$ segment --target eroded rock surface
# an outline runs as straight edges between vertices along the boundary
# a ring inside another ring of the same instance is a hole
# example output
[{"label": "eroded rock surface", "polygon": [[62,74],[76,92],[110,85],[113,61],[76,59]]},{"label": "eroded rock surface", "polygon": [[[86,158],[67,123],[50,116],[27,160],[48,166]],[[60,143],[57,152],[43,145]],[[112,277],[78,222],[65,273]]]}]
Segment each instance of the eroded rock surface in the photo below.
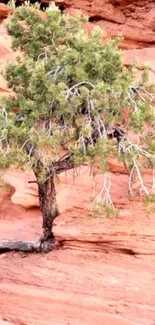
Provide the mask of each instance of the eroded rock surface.
[{"label": "eroded rock surface", "polygon": [[[155,47],[155,4],[154,0],[147,0],[149,1],[141,0],[122,0],[79,0],[55,0],[56,4],[59,5],[60,9],[64,11],[72,12],[73,9],[79,9],[89,16],[89,20],[92,25],[94,24],[98,25],[106,32],[108,36],[113,37],[120,35],[124,36],[124,41],[122,43],[122,48],[129,49],[148,47]],[[4,4],[0,4],[0,19],[4,18],[10,13],[10,9]],[[45,0],[40,1],[45,4],[47,4],[51,1]]]},{"label": "eroded rock surface", "polygon": [[10,92],[12,91],[7,88],[7,83],[3,75],[4,75],[4,69],[7,62],[12,61],[13,61],[18,53],[15,54],[12,50],[11,47],[11,39],[9,35],[7,33],[4,23],[1,23],[0,26],[0,94],[4,95],[12,93]]},{"label": "eroded rock surface", "polygon": [[83,0],[78,1],[74,0],[57,0],[56,3],[66,10],[71,10],[69,8],[80,9],[90,17],[90,21],[92,24],[96,24],[106,31],[109,36],[114,37],[119,36],[117,35],[122,34],[124,38],[124,42],[122,43],[122,47],[127,48],[141,48],[150,46],[155,45],[155,2],[151,0],[146,1],[142,0],[137,1],[133,0],[128,0],[124,1],[118,0],[87,0],[83,1]]},{"label": "eroded rock surface", "polygon": [[[110,173],[112,186],[110,192],[114,205],[118,210],[116,216],[112,216],[108,219],[104,209],[100,210],[95,214],[92,209],[92,196],[98,194],[102,188],[104,180],[103,175],[97,174],[95,178],[96,185],[90,173],[90,168],[86,167],[82,167],[76,178],[71,171],[66,174],[61,175],[57,184],[57,197],[61,215],[57,219],[55,231],[56,238],[61,245],[66,248],[86,249],[108,252],[109,250],[133,255],[138,254],[154,255],[155,244],[153,239],[155,235],[155,223],[153,213],[149,208],[144,207],[140,197],[131,198],[128,194],[128,180],[126,175],[118,173]],[[4,180],[15,188],[15,192],[11,198],[12,202],[28,208],[39,206],[36,184],[28,184],[28,181],[34,179],[33,174],[16,170],[10,170],[4,174]],[[145,175],[145,182],[151,185],[151,175]],[[95,184],[95,189],[92,188]]]},{"label": "eroded rock surface", "polygon": [[1,21],[6,18],[8,17],[8,16],[12,11],[11,7],[10,7],[3,3],[0,3],[0,21]]},{"label": "eroded rock surface", "polygon": [[[155,222],[154,215],[150,213],[138,202],[125,202],[120,211],[119,216],[108,219],[103,215],[99,217],[90,219],[86,214],[85,209],[74,208],[67,211],[55,220],[54,232],[57,240],[61,242],[60,250],[44,255],[40,255],[4,254],[0,256],[1,279],[0,284],[0,313],[3,325],[8,323],[12,325],[22,324],[27,325],[48,325],[52,324],[57,325],[79,324],[90,325],[101,325],[105,324],[112,325],[154,325],[155,317],[155,293],[154,289],[155,281],[154,273],[155,263]],[[41,230],[41,218],[39,209],[27,210],[10,202],[8,197],[0,194],[0,239],[31,240],[39,237]]]}]

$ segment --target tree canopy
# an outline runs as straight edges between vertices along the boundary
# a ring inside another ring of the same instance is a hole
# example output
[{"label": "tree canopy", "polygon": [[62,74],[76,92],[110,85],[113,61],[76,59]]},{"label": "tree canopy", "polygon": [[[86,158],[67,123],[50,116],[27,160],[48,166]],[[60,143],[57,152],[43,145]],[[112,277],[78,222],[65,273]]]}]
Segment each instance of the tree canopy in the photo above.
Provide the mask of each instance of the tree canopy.
[{"label": "tree canopy", "polygon": [[[153,170],[155,161],[155,144],[153,128],[155,124],[154,97],[147,85],[147,69],[145,69],[139,82],[134,81],[135,66],[128,69],[124,67],[121,56],[121,52],[118,47],[119,39],[111,40],[103,45],[101,30],[96,26],[90,36],[82,27],[88,18],[80,14],[75,17],[63,13],[52,3],[46,10],[44,20],[36,8],[27,4],[16,8],[7,21],[7,29],[12,38],[12,45],[14,50],[20,50],[21,54],[15,61],[7,64],[5,71],[5,76],[8,83],[8,87],[12,89],[13,95],[1,99],[0,122],[0,168],[4,169],[13,165],[17,167],[30,166],[35,173],[39,184],[43,184],[50,175],[54,176],[61,172],[85,163],[93,163],[98,159],[102,173],[106,175],[108,158],[113,157],[124,162],[129,174],[129,189],[132,193],[131,184],[132,171],[135,171],[142,190],[148,195],[148,190],[144,185],[141,173],[141,166],[150,166]],[[128,136],[128,129],[140,135],[142,143],[132,143]],[[113,205],[109,194],[104,196],[106,204]],[[146,135],[145,128],[148,123],[151,131]],[[126,110],[128,110],[128,117],[124,118]]]}]

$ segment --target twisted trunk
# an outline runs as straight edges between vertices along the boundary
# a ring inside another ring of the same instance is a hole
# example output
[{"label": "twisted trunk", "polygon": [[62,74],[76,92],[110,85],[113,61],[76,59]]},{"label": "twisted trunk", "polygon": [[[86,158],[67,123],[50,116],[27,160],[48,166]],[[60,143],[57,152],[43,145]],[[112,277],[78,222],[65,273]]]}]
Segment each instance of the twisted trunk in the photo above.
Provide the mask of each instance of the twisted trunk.
[{"label": "twisted trunk", "polygon": [[[52,231],[53,223],[54,219],[59,215],[59,212],[56,199],[56,191],[54,179],[54,173],[50,172],[49,170],[45,169],[43,163],[39,160],[38,160],[35,167],[34,172],[36,176],[38,187],[38,193],[39,197],[40,209],[42,214],[43,222],[42,226],[43,228],[43,233],[42,242],[50,241],[54,241],[54,236]],[[42,181],[41,176],[44,171],[44,176]]]},{"label": "twisted trunk", "polygon": [[[42,240],[43,242],[50,241],[54,240],[54,236],[52,231],[53,223],[54,219],[59,215],[59,212],[56,199],[56,191],[54,179],[54,176],[62,172],[73,168],[74,164],[71,160],[71,158],[72,154],[68,153],[61,158],[57,161],[53,161],[52,165],[45,169],[43,164],[38,158],[35,168],[34,172],[36,176],[38,185],[38,189],[40,208],[42,214],[43,222],[43,236]],[[44,182],[40,180],[40,177],[43,171],[45,172],[44,178]]]},{"label": "twisted trunk", "polygon": [[[25,242],[17,241],[13,242],[4,240],[0,241],[0,254],[14,250],[14,251],[33,252],[38,252],[42,251],[47,252],[51,251],[55,248],[53,231],[52,231],[54,219],[59,215],[59,212],[56,199],[55,176],[56,175],[66,170],[72,169],[74,166],[73,162],[70,159],[72,155],[71,154],[67,154],[57,161],[54,161],[47,169],[44,165],[40,159],[38,159],[33,148],[31,144],[27,144],[26,149],[27,153],[32,157],[36,157],[37,159],[32,167],[34,173],[36,177],[36,181],[29,181],[30,183],[37,182],[38,186],[38,193],[39,197],[40,209],[42,214],[43,224],[42,223],[43,231],[43,235],[39,241]],[[44,177],[41,176],[44,175]]]},{"label": "twisted trunk", "polygon": [[54,180],[54,175],[52,174],[51,176],[48,172],[46,175],[45,181],[41,182],[40,177],[40,169],[36,168],[35,173],[37,178],[38,188],[39,199],[40,205],[40,209],[42,214],[43,224],[42,223],[43,231],[43,236],[38,240],[40,241],[29,242],[25,242],[17,241],[13,242],[4,240],[0,241],[0,254],[11,251],[34,252],[38,252],[42,251],[47,253],[55,249],[55,245],[54,236],[52,231],[53,223],[54,219],[59,215],[59,213],[56,200],[56,192]]},{"label": "twisted trunk", "polygon": [[42,226],[43,228],[43,241],[45,241],[54,240],[54,236],[52,231],[53,223],[54,220],[59,214],[58,208],[56,200],[56,192],[54,180],[54,176],[52,175],[47,175],[47,179],[43,183],[38,180],[38,191],[39,197],[40,209],[42,214],[43,222]]}]

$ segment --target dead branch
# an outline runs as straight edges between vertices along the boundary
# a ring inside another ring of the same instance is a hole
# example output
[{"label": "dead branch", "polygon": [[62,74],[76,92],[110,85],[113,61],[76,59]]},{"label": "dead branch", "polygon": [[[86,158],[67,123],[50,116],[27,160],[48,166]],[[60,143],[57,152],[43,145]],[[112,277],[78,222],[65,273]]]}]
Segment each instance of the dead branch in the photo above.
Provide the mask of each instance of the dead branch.
[{"label": "dead branch", "polygon": [[94,201],[94,202],[97,206],[101,203],[106,204],[108,206],[112,206],[110,207],[114,208],[114,205],[110,194],[111,180],[110,175],[106,174],[104,174],[104,183],[102,188],[100,192],[96,197]]},{"label": "dead branch", "polygon": [[55,245],[53,241],[44,242],[38,241],[29,241],[25,242],[21,241],[16,241],[0,240],[0,254],[13,251],[33,253],[34,252],[44,252],[46,253],[51,251],[55,249]]}]

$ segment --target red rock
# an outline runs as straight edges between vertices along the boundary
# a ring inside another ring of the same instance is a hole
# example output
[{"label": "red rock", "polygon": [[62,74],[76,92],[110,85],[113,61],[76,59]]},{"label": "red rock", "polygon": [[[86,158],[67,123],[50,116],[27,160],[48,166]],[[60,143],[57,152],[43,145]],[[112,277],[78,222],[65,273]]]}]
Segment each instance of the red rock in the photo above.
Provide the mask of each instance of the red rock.
[{"label": "red rock", "polygon": [[8,321],[4,319],[5,320],[1,319],[0,320],[0,325],[13,325],[13,323]]},{"label": "red rock", "polygon": [[2,23],[0,26],[0,62],[1,64],[5,63],[9,60],[10,60],[14,58],[14,53],[11,48],[11,39],[7,33],[6,29]]},{"label": "red rock", "polygon": [[3,178],[5,183],[8,184],[15,189],[15,191],[11,198],[11,200],[14,204],[18,204],[24,206],[22,207],[29,208],[39,206],[39,203],[37,189],[37,184],[29,184],[28,181],[34,180],[34,176],[33,172],[25,173],[22,171],[12,169],[14,170],[9,170],[4,174]]},{"label": "red rock", "polygon": [[[123,34],[124,40],[121,45],[122,48],[130,49],[147,47],[154,46],[155,42],[155,22],[154,18],[155,14],[155,4],[152,0],[146,1],[141,0],[136,2],[131,0],[107,0],[103,0],[101,3],[101,0],[92,0],[91,2],[88,0],[83,1],[83,0],[78,1],[74,0],[57,0],[56,3],[58,5],[66,11],[70,12],[76,9],[81,10],[90,17],[91,23],[99,25],[103,29],[105,30],[109,37],[115,37],[120,34]],[[12,10],[3,4],[0,4],[2,8],[2,12],[6,13],[1,17],[3,18],[7,16],[7,12]],[[43,19],[46,19],[46,13],[40,13]],[[48,3],[49,1],[42,0],[43,3]]]},{"label": "red rock", "polygon": [[154,84],[155,82],[155,62],[154,53],[154,49],[153,47],[151,48],[137,49],[133,50],[129,50],[123,51],[123,63],[127,66],[129,66],[133,64],[131,63],[136,63],[136,67],[140,70],[136,75],[137,80],[140,79],[141,75],[141,72],[139,72],[144,69],[145,64],[148,68],[149,75],[149,79],[148,83],[150,84]]},{"label": "red rock", "polygon": [[0,87],[0,94],[7,93],[5,94],[10,94],[12,92],[8,90],[8,89]]},{"label": "red rock", "polygon": [[42,20],[45,21],[46,21],[47,17],[46,13],[42,11],[38,10],[37,11],[37,12]]},{"label": "red rock", "polygon": [[121,43],[122,48],[140,48],[154,46],[155,42],[155,18],[154,20],[155,12],[155,3],[151,0],[146,1],[140,0],[141,1],[123,0],[108,0],[92,0],[91,2],[87,0],[83,1],[83,0],[78,1],[74,0],[57,0],[56,3],[70,12],[70,10],[75,9],[80,9],[86,14],[90,17],[90,21],[98,25],[105,30],[107,34],[111,37],[116,37],[121,33],[125,40]]},{"label": "red rock", "polygon": [[[154,215],[150,213],[138,202],[127,202],[122,209],[122,215],[108,219],[103,216],[89,219],[84,209],[76,209],[68,211],[55,220],[54,232],[63,247],[48,254],[34,254],[28,255],[24,258],[19,254],[5,254],[5,259],[0,256],[1,276],[0,288],[2,297],[0,307],[0,312],[2,323],[22,324],[50,325],[53,318],[55,325],[66,324],[101,325],[105,324],[112,325],[153,325],[155,312],[155,294],[154,290],[155,280],[154,274],[155,262],[154,252],[155,222]],[[1,193],[0,198],[0,238],[14,240],[32,240],[37,239],[41,231],[41,222],[40,212],[36,209],[28,211],[19,206],[12,204],[7,196]],[[119,190],[122,194],[125,188],[122,183]]]},{"label": "red rock", "polygon": [[152,70],[155,74],[155,58],[154,53],[155,49],[153,48],[145,48],[143,49],[139,49],[123,51],[123,61],[125,65],[129,66],[134,62],[136,62],[136,66],[140,69],[141,69],[145,66],[143,65],[147,65],[151,71]]},{"label": "red rock", "polygon": [[[6,29],[3,23],[0,26],[0,62],[1,72],[3,72],[5,68],[6,63],[10,61],[13,61],[16,57],[17,56],[21,55],[18,50],[16,53],[12,51],[11,44],[11,38],[7,33]],[[12,93],[12,91],[7,89],[7,83],[2,74],[0,72],[0,93]]]},{"label": "red rock", "polygon": [[7,17],[10,13],[12,13],[13,10],[8,6],[6,4],[2,3],[0,3],[0,21],[1,21]]}]

